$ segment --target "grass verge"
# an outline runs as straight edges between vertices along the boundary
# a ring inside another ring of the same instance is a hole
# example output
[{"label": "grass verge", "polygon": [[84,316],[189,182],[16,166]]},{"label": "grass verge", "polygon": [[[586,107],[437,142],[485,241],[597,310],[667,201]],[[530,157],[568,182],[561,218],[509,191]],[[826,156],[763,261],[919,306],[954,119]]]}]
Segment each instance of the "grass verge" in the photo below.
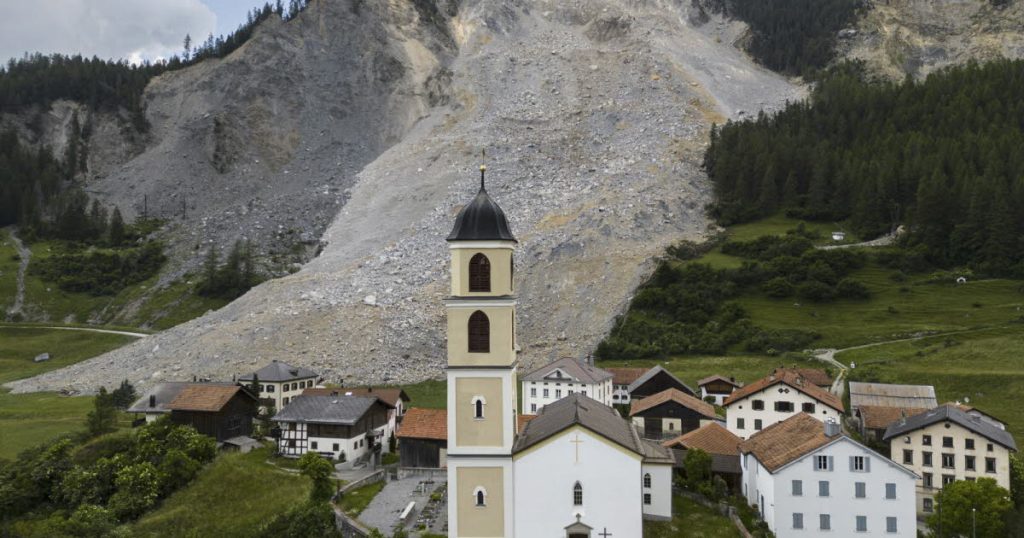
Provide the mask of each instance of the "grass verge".
[{"label": "grass verge", "polygon": [[385,481],[380,481],[363,486],[344,493],[338,504],[339,508],[348,515],[352,517],[356,517],[363,512],[377,494],[385,487]]},{"label": "grass verge", "polygon": [[729,518],[688,498],[678,495],[673,497],[673,521],[659,522],[645,521],[643,527],[643,538],[672,538],[682,536],[697,536],[705,538],[739,538],[741,535]]}]

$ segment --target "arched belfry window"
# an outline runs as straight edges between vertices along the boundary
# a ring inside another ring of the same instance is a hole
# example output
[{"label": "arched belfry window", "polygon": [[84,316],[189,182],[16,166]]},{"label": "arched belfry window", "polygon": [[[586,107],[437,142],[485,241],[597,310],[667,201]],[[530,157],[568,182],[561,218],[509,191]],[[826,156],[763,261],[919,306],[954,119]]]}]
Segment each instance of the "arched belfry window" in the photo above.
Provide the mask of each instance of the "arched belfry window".
[{"label": "arched belfry window", "polygon": [[476,311],[469,317],[468,328],[468,351],[472,353],[489,353],[490,343],[490,327],[489,320],[486,314],[481,311]]},{"label": "arched belfry window", "polygon": [[482,253],[477,253],[471,259],[469,263],[469,292],[491,292],[491,265],[489,259]]},{"label": "arched belfry window", "polygon": [[477,487],[473,493],[476,506],[482,507],[486,505],[486,490],[482,487]]},{"label": "arched belfry window", "polygon": [[475,396],[472,400],[474,419],[484,419],[484,407],[486,404],[486,400],[481,396]]},{"label": "arched belfry window", "polygon": [[582,506],[583,502],[583,489],[581,483],[577,481],[574,486],[573,491],[573,504],[576,506]]}]

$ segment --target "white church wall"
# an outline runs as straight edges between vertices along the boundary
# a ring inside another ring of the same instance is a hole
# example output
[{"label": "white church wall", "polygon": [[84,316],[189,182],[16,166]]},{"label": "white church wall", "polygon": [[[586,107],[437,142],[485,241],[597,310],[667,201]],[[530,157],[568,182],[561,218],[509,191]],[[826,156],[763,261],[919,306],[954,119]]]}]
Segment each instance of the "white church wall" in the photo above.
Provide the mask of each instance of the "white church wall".
[{"label": "white church wall", "polygon": [[642,476],[651,475],[651,488],[643,487],[642,495],[651,495],[649,504],[644,503],[642,507],[643,514],[646,519],[661,520],[671,520],[672,516],[672,466],[665,464],[658,465],[652,464],[642,464]]},{"label": "white church wall", "polygon": [[[582,522],[592,527],[595,535],[605,530],[614,536],[637,537],[642,536],[642,477],[640,456],[577,425],[515,456],[515,535],[524,537],[555,538],[564,537],[566,526],[576,521],[576,514],[580,514]],[[578,480],[583,487],[583,505],[574,506],[573,487]]]}]

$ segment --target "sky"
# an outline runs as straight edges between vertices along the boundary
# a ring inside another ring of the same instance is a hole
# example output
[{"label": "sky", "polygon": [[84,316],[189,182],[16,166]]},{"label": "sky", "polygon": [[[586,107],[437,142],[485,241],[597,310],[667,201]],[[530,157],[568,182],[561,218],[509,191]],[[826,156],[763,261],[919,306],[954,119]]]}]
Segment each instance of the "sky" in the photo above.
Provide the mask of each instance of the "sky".
[{"label": "sky", "polygon": [[154,60],[181,53],[184,36],[189,33],[195,42],[203,42],[211,32],[215,35],[228,34],[244,21],[247,12],[257,5],[262,5],[265,0],[0,0],[4,12],[0,19],[0,62],[6,63],[9,58],[20,58],[27,52],[33,52],[95,55],[105,59]]}]

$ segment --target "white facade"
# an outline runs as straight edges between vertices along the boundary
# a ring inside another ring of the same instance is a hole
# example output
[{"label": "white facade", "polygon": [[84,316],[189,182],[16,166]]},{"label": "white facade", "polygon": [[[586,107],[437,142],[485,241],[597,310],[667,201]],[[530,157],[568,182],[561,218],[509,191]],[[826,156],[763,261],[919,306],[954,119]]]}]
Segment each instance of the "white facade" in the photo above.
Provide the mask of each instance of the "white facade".
[{"label": "white facade", "polygon": [[733,402],[726,407],[727,417],[727,429],[732,433],[744,439],[771,425],[788,419],[801,412],[805,412],[824,423],[830,419],[841,424],[842,415],[839,411],[798,390],[783,383],[777,383],[744,398]]},{"label": "white facade", "polygon": [[280,410],[289,403],[291,399],[302,394],[305,389],[314,387],[316,384],[316,377],[309,377],[311,378],[294,379],[286,381],[274,382],[266,382],[259,380],[260,389],[259,396],[260,399],[270,399],[274,400],[276,410]]},{"label": "white facade", "polygon": [[917,532],[915,509],[915,476],[911,471],[841,435],[834,441],[770,473],[750,452],[741,456],[743,475],[743,494],[751,505],[756,505],[770,528],[778,538],[806,536],[856,536],[915,537]]},{"label": "white facade", "polygon": [[623,404],[627,405],[631,403],[631,396],[629,392],[628,385],[613,385],[611,402],[614,404]]},{"label": "white facade", "polygon": [[[280,422],[281,435],[278,441],[278,453],[288,457],[298,457],[309,451],[319,453],[337,460],[343,452],[347,461],[355,460],[365,455],[372,448],[373,440],[367,436],[365,432],[350,438],[326,437],[308,436],[308,424],[302,423]],[[374,430],[375,435],[383,435],[384,425]]]},{"label": "white facade", "polygon": [[714,397],[713,403],[718,406],[722,406],[724,404],[724,400],[730,396],[730,394],[709,393],[706,386],[700,386],[700,400],[707,401],[708,396]]},{"label": "white facade", "polygon": [[[570,378],[563,378],[557,381],[553,378],[542,381],[522,381],[523,409],[523,414],[535,414],[546,405],[574,393],[581,393],[606,405],[611,406],[613,402],[613,387],[611,378],[601,382],[592,384],[575,381]],[[620,399],[613,403],[623,403]]]},{"label": "white facade", "polygon": [[641,470],[642,474],[641,484],[642,490],[642,512],[645,519],[662,520],[672,520],[672,464],[656,464],[644,463]]}]

